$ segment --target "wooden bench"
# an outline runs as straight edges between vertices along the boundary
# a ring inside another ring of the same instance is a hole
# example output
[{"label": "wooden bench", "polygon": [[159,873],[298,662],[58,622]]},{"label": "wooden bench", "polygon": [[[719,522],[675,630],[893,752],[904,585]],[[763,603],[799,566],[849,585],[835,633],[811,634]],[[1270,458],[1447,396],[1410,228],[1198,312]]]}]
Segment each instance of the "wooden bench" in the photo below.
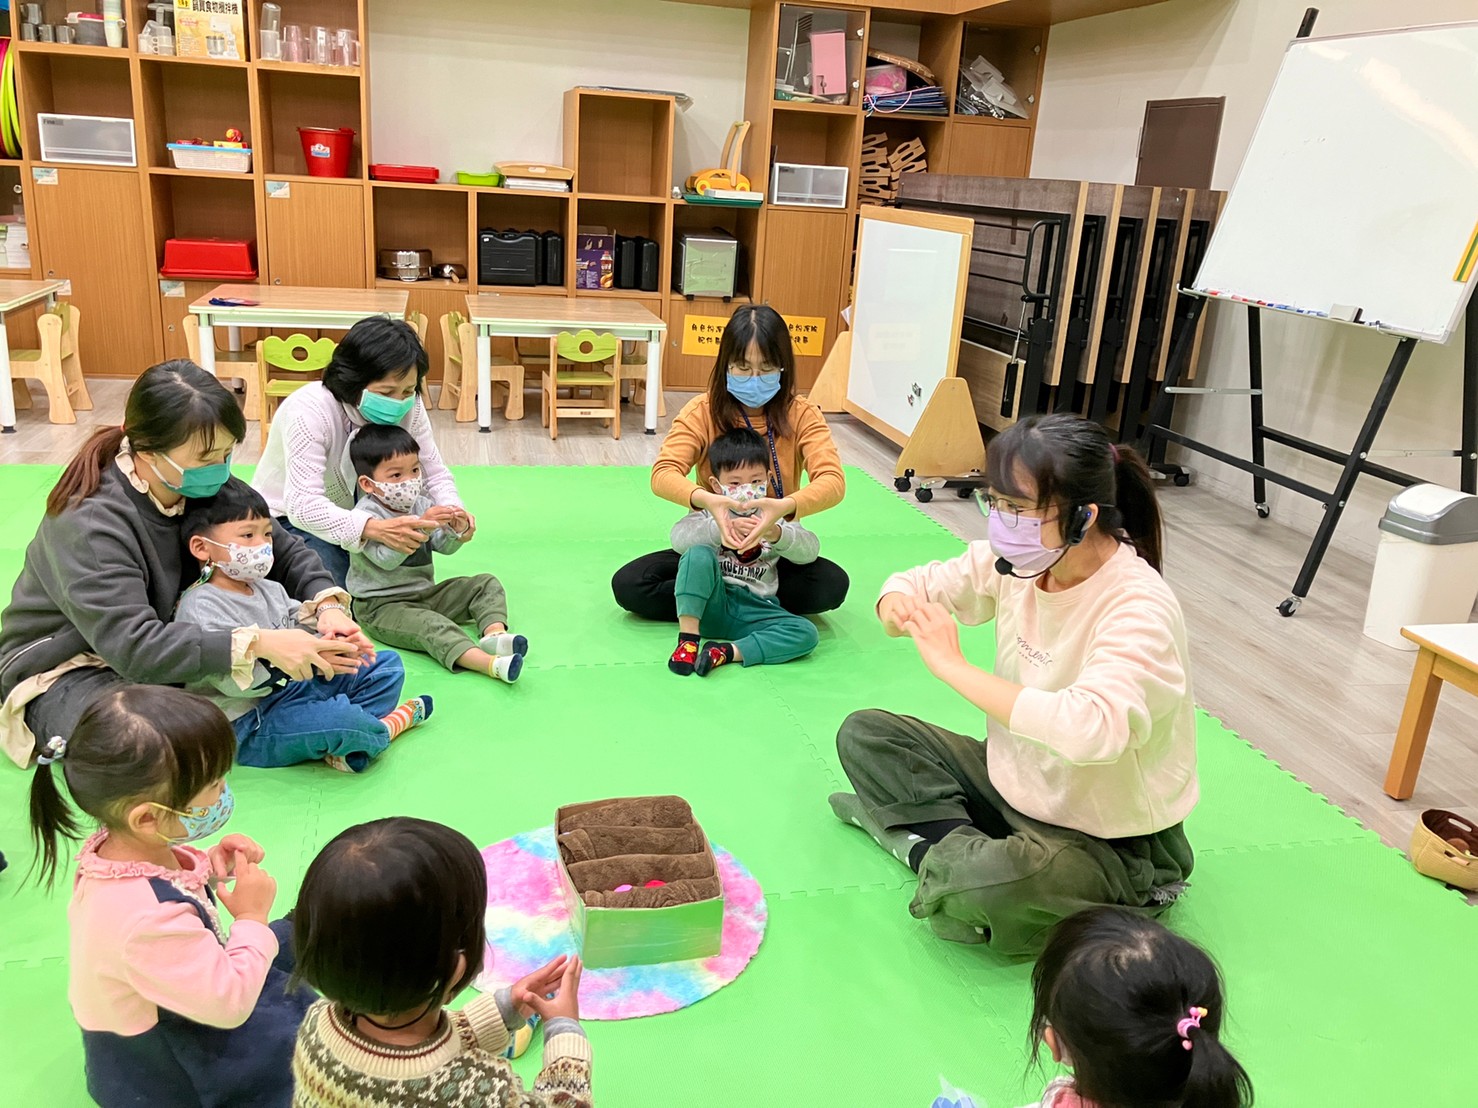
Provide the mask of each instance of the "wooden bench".
[{"label": "wooden bench", "polygon": [[1412,796],[1425,751],[1428,736],[1443,682],[1448,682],[1478,697],[1478,624],[1460,624],[1422,625],[1401,628],[1401,634],[1418,645],[1419,650],[1383,788],[1389,796],[1402,801]]}]

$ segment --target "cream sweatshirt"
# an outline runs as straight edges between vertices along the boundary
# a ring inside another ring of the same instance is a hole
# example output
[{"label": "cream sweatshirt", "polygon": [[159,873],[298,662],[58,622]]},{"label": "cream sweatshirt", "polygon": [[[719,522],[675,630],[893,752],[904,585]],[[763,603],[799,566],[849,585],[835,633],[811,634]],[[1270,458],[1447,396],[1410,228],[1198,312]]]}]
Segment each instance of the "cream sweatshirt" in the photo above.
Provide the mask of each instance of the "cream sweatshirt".
[{"label": "cream sweatshirt", "polygon": [[996,621],[996,676],[1024,686],[1008,724],[987,717],[986,761],[990,780],[1013,807],[1034,819],[1108,839],[1152,834],[1180,823],[1198,801],[1195,722],[1183,615],[1175,595],[1153,568],[1125,544],[1090,578],[1063,592],[1045,592],[1037,582],[997,574],[988,542],[972,542],[963,555],[893,575],[881,592],[912,594],[943,605],[967,626]]}]

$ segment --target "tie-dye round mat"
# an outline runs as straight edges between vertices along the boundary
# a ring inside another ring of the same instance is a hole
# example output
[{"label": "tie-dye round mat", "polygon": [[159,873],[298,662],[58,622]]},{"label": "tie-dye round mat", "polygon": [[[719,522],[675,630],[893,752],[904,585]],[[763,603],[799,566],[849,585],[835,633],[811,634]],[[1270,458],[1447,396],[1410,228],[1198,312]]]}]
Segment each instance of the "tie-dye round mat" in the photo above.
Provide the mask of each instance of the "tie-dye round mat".
[{"label": "tie-dye round mat", "polygon": [[[679,962],[608,969],[585,969],[580,987],[581,1019],[618,1020],[668,1013],[694,1004],[737,979],[761,944],[767,921],[767,909],[760,886],[748,870],[716,843],[713,847],[725,899],[722,947],[717,957]],[[488,877],[489,897],[486,924],[489,947],[483,971],[474,987],[489,992],[509,985],[560,955],[577,952],[558,878],[557,849],[552,825],[495,843],[482,851]]]}]

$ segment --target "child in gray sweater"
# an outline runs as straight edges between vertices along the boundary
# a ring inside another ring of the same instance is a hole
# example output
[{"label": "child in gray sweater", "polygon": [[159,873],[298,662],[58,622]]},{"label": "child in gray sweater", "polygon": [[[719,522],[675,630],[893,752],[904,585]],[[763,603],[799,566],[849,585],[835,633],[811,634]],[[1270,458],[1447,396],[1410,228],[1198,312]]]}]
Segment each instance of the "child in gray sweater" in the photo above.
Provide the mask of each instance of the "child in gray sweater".
[{"label": "child in gray sweater", "polygon": [[[528,646],[526,636],[509,633],[506,594],[497,578],[489,574],[435,581],[432,553],[453,554],[475,535],[475,521],[463,508],[433,504],[425,494],[418,441],[399,425],[366,424],[350,439],[349,452],[362,497],[356,508],[382,519],[405,517],[420,521],[427,540],[408,554],[377,541],[367,541],[359,551],[351,551],[347,585],[363,628],[379,641],[430,655],[448,669],[466,668],[511,684],[519,678]],[[480,637],[472,638],[464,627],[474,624]]]},{"label": "child in gray sweater", "polygon": [[[780,520],[757,546],[741,553],[723,546],[719,525],[708,511],[695,510],[674,525],[670,542],[681,556],[675,589],[680,634],[678,644],[667,664],[675,674],[704,676],[729,661],[749,665],[783,663],[810,653],[820,640],[811,621],[786,611],[777,600],[780,558],[799,564],[812,563],[819,555],[819,541],[814,534],[796,522]],[[770,454],[766,441],[750,428],[735,428],[713,440],[708,455],[715,490],[736,503],[730,513],[741,527],[748,512],[741,506],[767,496]],[[700,634],[710,639],[699,650]]]},{"label": "child in gray sweater", "polygon": [[[397,737],[430,717],[433,701],[428,695],[400,702],[404,671],[400,657],[389,650],[360,665],[357,649],[346,643],[343,668],[333,674],[296,680],[257,659],[220,678],[196,684],[189,689],[213,700],[230,720],[237,735],[239,764],[266,768],[320,760],[341,771],[360,772]],[[243,628],[265,630],[311,627],[317,613],[290,597],[283,586],[265,576],[273,566],[272,517],[264,498],[246,483],[233,478],[213,497],[190,501],[181,527],[187,555],[202,567],[200,580],[180,597],[174,620],[212,630]],[[338,600],[323,603],[343,607]]]}]

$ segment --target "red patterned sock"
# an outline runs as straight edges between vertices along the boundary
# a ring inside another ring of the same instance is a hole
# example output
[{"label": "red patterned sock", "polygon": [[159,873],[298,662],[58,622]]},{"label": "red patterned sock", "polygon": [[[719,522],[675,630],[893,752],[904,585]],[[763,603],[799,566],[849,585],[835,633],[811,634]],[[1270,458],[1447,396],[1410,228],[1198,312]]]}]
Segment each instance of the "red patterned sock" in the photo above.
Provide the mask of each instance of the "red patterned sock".
[{"label": "red patterned sock", "polygon": [[678,644],[668,661],[668,666],[671,671],[682,676],[693,675],[697,661],[699,636],[695,634],[680,633]]},{"label": "red patterned sock", "polygon": [[433,697],[424,695],[407,701],[381,720],[389,731],[389,738],[393,741],[406,731],[417,726],[430,717],[433,711]]},{"label": "red patterned sock", "polygon": [[733,644],[724,642],[711,642],[704,645],[695,662],[695,672],[700,676],[705,676],[714,669],[733,661]]}]

